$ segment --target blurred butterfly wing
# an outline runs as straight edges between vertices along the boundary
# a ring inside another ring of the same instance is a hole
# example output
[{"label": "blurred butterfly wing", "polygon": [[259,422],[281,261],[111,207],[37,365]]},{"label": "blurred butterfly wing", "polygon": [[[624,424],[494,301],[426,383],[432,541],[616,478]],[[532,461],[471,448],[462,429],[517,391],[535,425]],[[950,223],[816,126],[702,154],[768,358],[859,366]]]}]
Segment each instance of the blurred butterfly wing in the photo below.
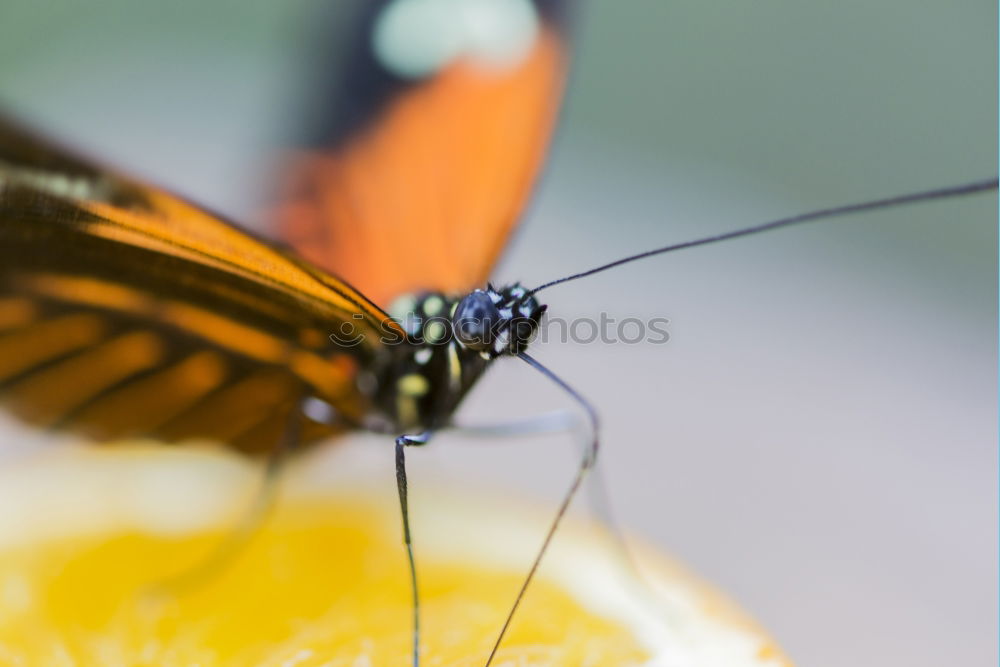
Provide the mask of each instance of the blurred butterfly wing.
[{"label": "blurred butterfly wing", "polygon": [[406,46],[394,43],[412,36],[407,23],[413,11],[401,18],[403,2],[390,2],[369,2],[346,73],[331,97],[337,102],[318,138],[307,148],[292,155],[284,167],[283,188],[272,219],[278,234],[310,260],[344,277],[378,303],[385,304],[398,295],[419,290],[461,292],[483,285],[520,216],[540,170],[560,104],[568,65],[564,2],[513,0],[495,5],[527,12],[514,53],[488,61],[470,48],[434,66],[406,61]]},{"label": "blurred butterfly wing", "polygon": [[[347,284],[298,260],[176,197],[117,176],[65,154],[0,119],[0,401],[22,419],[45,427],[73,428],[102,439],[145,435],[165,440],[209,438],[255,452],[273,446],[288,412],[303,395],[319,396],[336,410],[344,427],[355,425],[368,406],[355,387],[356,372],[379,353],[383,338],[400,332],[383,322],[385,315]],[[344,325],[353,329],[356,344],[337,345],[328,334],[344,334]],[[331,428],[312,424],[306,439],[318,437]]]}]

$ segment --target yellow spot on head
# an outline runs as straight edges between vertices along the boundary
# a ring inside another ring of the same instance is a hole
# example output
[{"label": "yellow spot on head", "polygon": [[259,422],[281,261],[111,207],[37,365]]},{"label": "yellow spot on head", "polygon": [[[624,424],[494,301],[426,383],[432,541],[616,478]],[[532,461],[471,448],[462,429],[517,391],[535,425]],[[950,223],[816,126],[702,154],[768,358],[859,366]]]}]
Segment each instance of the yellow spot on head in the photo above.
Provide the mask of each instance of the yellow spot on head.
[{"label": "yellow spot on head", "polygon": [[449,381],[452,388],[457,388],[460,384],[462,373],[462,368],[460,360],[458,356],[457,346],[453,341],[448,348],[449,372]]},{"label": "yellow spot on head", "polygon": [[438,296],[431,296],[426,299],[423,304],[423,310],[425,315],[433,317],[440,313],[444,305],[444,301]]},{"label": "yellow spot on head", "polygon": [[437,321],[431,321],[425,328],[424,333],[424,337],[427,342],[433,344],[440,342],[445,338],[447,331],[443,322]]},{"label": "yellow spot on head", "polygon": [[426,378],[418,374],[409,374],[399,379],[397,383],[398,389],[403,393],[410,396],[423,396],[429,389],[429,384]]}]

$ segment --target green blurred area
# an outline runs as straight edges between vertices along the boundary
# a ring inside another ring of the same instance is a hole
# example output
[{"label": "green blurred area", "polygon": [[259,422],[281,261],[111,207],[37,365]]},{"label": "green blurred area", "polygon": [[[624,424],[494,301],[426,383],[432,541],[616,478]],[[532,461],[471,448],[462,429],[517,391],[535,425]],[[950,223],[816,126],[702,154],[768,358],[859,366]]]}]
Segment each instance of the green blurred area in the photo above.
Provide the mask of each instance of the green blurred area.
[{"label": "green blurred area", "polygon": [[[740,170],[794,192],[822,194],[830,203],[985,176],[995,171],[997,138],[996,3],[975,0],[934,4],[889,0],[824,3],[777,0],[750,3],[740,0],[637,0],[633,2],[590,2],[583,10],[577,35],[579,51],[563,143],[589,136],[649,155],[651,159]],[[266,137],[293,129],[306,111],[315,63],[341,35],[330,14],[350,14],[350,2],[332,3],[333,10],[305,0],[143,3],[126,1],[6,0],[0,19],[0,101],[70,133],[92,135],[112,145],[121,126],[138,134],[168,131],[184,146],[212,138],[214,127],[243,126],[247,137]],[[192,151],[191,160],[211,159],[210,150]],[[938,241],[947,242],[955,230],[947,230]],[[181,128],[195,139],[178,136]]]},{"label": "green blurred area", "polygon": [[[724,200],[733,181],[779,194],[782,205],[759,212],[769,216],[990,176],[997,170],[996,4],[977,0],[943,3],[915,3],[899,0],[810,3],[788,0],[747,3],[743,0],[638,0],[631,2],[592,2],[584,6],[577,27],[578,57],[557,155],[572,154],[575,161],[619,150],[635,168],[654,174],[663,165],[719,190],[713,196]],[[267,149],[294,136],[318,106],[311,97],[344,30],[335,18],[350,16],[354,4],[293,1],[135,3],[130,1],[8,0],[0,12],[0,103],[94,153],[244,219],[251,218],[270,178]],[[934,283],[956,271],[989,290],[996,264],[996,233],[994,224],[967,224],[941,217],[933,206],[888,214],[919,219],[904,236],[893,225],[879,225],[864,241],[869,253],[912,273],[917,282],[928,265]],[[994,221],[995,205],[986,199],[959,208],[962,216]],[[606,185],[609,199],[629,176],[616,169]],[[724,227],[758,220],[755,211],[719,223]],[[604,233],[598,228],[584,230],[598,238]]]}]

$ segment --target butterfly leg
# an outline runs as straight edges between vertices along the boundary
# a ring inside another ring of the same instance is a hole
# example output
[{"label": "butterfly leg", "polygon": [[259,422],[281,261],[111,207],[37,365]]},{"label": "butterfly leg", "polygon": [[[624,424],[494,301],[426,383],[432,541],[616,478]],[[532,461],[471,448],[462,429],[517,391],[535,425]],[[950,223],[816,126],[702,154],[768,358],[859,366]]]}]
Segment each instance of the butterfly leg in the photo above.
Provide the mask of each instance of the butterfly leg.
[{"label": "butterfly leg", "polygon": [[[482,424],[465,424],[453,423],[447,427],[449,431],[479,439],[516,437],[568,433],[578,442],[581,450],[585,452],[591,443],[589,424],[580,413],[568,410],[559,410],[505,422]],[[642,585],[644,578],[629,548],[623,532],[611,505],[606,477],[601,466],[595,464],[588,477],[588,487],[591,510],[602,526],[606,528],[624,569],[628,572],[631,582]]]},{"label": "butterfly leg", "polygon": [[586,424],[580,416],[574,412],[567,410],[559,410],[510,421],[481,424],[471,424],[451,423],[448,427],[448,431],[479,438],[497,438],[540,435],[554,433],[579,432],[586,428]]},{"label": "butterfly leg", "polygon": [[[466,424],[452,423],[447,428],[451,432],[480,439],[504,438],[569,433],[577,442],[584,453],[591,442],[588,423],[579,413],[568,410],[559,410],[505,422],[481,424]],[[589,477],[592,511],[603,523],[611,528],[617,535],[621,533],[611,510],[606,482],[601,466],[595,465]]]},{"label": "butterfly leg", "polygon": [[274,505],[280,479],[286,461],[299,442],[302,422],[301,405],[296,404],[290,412],[284,429],[274,448],[268,454],[260,481],[251,505],[240,517],[237,523],[230,531],[227,536],[203,561],[192,568],[156,584],[150,592],[154,598],[166,593],[175,593],[198,588],[211,581],[236,559],[257,531]]},{"label": "butterfly leg", "polygon": [[419,599],[416,569],[409,522],[407,480],[405,462],[405,448],[411,446],[419,446],[427,444],[433,433],[427,431],[416,435],[404,435],[397,438],[395,442],[395,462],[396,478],[402,519],[404,543],[407,553],[410,575],[411,590],[413,603],[413,638],[412,661],[414,667],[419,666],[420,616]]},{"label": "butterfly leg", "polygon": [[[583,452],[591,443],[588,423],[579,413],[568,410],[559,410],[510,421],[484,424],[465,424],[453,423],[448,426],[448,431],[480,439],[503,438],[568,433],[577,440]],[[619,548],[623,553],[627,553],[619,526],[611,510],[606,481],[600,466],[595,465],[589,477],[589,486],[592,510],[602,523],[610,528],[619,543]]]}]

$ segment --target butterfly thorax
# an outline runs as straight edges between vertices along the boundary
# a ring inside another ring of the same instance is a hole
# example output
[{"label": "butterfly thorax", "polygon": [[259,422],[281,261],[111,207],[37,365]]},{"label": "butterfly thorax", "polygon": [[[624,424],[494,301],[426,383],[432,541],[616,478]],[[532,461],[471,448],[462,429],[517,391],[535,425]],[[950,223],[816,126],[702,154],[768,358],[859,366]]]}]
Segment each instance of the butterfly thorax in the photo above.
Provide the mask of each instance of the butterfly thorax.
[{"label": "butterfly thorax", "polygon": [[546,306],[542,305],[518,283],[498,289],[490,287],[459,296],[430,292],[399,298],[391,310],[393,316],[406,332],[409,339],[386,345],[386,352],[362,388],[372,396],[373,411],[369,427],[401,433],[439,428],[447,424],[461,400],[495,358],[517,354],[525,349],[537,331]]}]

